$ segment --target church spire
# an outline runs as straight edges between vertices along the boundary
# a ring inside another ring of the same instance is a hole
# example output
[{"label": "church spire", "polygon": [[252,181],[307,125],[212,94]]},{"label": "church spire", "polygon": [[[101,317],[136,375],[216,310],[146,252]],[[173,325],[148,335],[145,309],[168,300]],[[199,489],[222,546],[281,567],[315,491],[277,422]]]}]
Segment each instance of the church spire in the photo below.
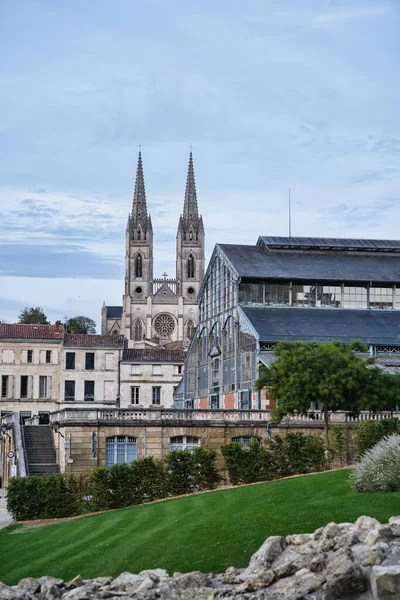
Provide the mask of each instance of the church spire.
[{"label": "church spire", "polygon": [[146,233],[148,230],[152,230],[151,220],[149,215],[148,215],[144,180],[142,158],[141,152],[139,150],[134,193],[132,208],[132,212],[130,220],[130,225],[132,232],[138,234],[138,238],[140,241],[142,233],[144,235],[144,239],[146,239]]},{"label": "church spire", "polygon": [[187,177],[185,194],[183,214],[183,220],[187,223],[197,224],[198,218],[199,220],[197,198],[194,173],[193,158],[192,151],[190,151]]}]

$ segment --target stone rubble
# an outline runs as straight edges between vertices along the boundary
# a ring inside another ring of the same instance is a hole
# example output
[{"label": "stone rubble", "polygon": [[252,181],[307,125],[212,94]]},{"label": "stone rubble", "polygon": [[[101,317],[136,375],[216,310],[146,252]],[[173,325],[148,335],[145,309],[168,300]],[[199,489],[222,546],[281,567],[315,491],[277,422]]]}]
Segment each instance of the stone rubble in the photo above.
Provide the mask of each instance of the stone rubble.
[{"label": "stone rubble", "polygon": [[400,600],[400,517],[392,517],[385,526],[374,518],[362,516],[354,523],[331,523],[318,529],[312,534],[297,534],[284,537],[274,536],[268,538],[252,557],[246,570],[229,567],[224,574],[204,574],[197,571],[189,573],[175,573],[171,578],[164,569],[145,570],[137,574],[125,572],[115,578],[105,576],[85,581],[79,574],[68,583],[54,577],[24,578],[15,587],[0,583],[0,600],[164,600],[213,600],[234,598],[238,600],[254,599],[267,600],[333,600],[337,599],[372,600]]}]

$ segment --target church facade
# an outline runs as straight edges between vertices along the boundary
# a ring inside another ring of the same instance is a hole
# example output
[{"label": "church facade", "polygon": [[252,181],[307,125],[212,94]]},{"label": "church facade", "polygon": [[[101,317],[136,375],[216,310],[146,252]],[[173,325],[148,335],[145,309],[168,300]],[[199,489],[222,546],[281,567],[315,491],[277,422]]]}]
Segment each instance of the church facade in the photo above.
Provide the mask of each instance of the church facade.
[{"label": "church facade", "polygon": [[126,234],[125,275],[125,288],[121,306],[108,306],[104,304],[102,310],[102,335],[123,335],[131,348],[140,348],[164,346],[176,343],[187,346],[198,323],[198,311],[197,298],[204,273],[204,245],[205,237],[202,216],[199,215],[192,153],[190,153],[183,210],[178,222],[176,241],[176,278],[169,278],[165,273],[162,278],[153,278],[153,225],[147,205],[141,151],[139,153],[132,209],[128,217]]}]

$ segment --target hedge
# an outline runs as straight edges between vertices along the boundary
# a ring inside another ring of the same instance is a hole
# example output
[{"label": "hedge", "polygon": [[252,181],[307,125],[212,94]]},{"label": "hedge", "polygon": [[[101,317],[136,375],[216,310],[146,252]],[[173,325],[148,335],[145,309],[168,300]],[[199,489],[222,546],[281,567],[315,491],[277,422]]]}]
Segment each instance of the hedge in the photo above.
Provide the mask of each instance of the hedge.
[{"label": "hedge", "polygon": [[256,440],[252,441],[247,449],[237,442],[233,442],[220,447],[225,459],[230,480],[232,484],[250,483],[260,481],[267,481],[291,475],[324,470],[326,466],[325,447],[321,437],[309,436],[299,433],[290,433],[284,436],[274,436],[263,446]]},{"label": "hedge", "polygon": [[147,457],[133,462],[97,468],[90,473],[76,474],[57,474],[46,477],[33,476],[25,477],[17,477],[10,479],[7,495],[7,508],[12,514],[15,520],[25,520],[69,517],[90,512],[131,506],[170,496],[215,488],[221,479],[216,463],[216,451],[207,449],[197,448],[192,451],[187,450],[171,452],[164,460]]}]

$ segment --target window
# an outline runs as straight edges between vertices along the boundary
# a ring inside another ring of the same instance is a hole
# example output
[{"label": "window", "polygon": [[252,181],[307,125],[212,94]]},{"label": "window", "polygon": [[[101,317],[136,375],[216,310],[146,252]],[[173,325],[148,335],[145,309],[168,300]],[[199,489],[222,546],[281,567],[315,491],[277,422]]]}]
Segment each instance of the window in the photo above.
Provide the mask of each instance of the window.
[{"label": "window", "polygon": [[134,321],[133,328],[133,340],[135,341],[139,341],[143,339],[143,324],[141,319],[137,319]]},{"label": "window", "polygon": [[8,375],[4,375],[2,376],[1,387],[1,397],[4,398],[8,398],[9,396],[9,377]]},{"label": "window", "polygon": [[71,401],[75,401],[75,381],[65,381],[65,401],[67,402]]},{"label": "window", "polygon": [[93,381],[85,381],[84,384],[84,400],[87,401],[94,401],[94,396],[95,382]]},{"label": "window", "polygon": [[194,258],[192,254],[190,254],[187,261],[187,273],[188,279],[193,279],[195,276],[195,263]]},{"label": "window", "polygon": [[254,436],[240,436],[236,437],[232,437],[232,442],[235,442],[241,444],[243,449],[247,449],[249,448],[252,441],[258,441],[256,442],[260,443],[260,439]]},{"label": "window", "polygon": [[106,438],[106,467],[110,466],[114,464],[129,463],[137,459],[137,442],[136,438],[128,436],[114,436]]},{"label": "window", "polygon": [[66,355],[66,369],[71,370],[75,369],[75,352],[67,352]]},{"label": "window", "polygon": [[326,286],[318,285],[316,289],[317,298],[316,303],[317,306],[331,306],[337,308],[341,307],[341,286]]},{"label": "window", "polygon": [[370,308],[375,309],[393,309],[393,287],[371,287],[369,292],[370,294],[370,300],[369,304]]},{"label": "window", "polygon": [[95,353],[93,352],[86,352],[85,357],[85,369],[88,370],[94,370],[95,366]]},{"label": "window", "polygon": [[140,387],[138,386],[133,386],[135,387],[131,387],[131,404],[139,404],[139,395]]},{"label": "window", "polygon": [[344,299],[343,308],[367,308],[367,291],[366,287],[346,286],[344,288]]},{"label": "window", "polygon": [[39,425],[49,425],[50,423],[50,413],[48,412],[40,412],[38,413],[39,419]]},{"label": "window", "polygon": [[241,381],[244,382],[250,382],[252,379],[252,361],[251,359],[252,357],[251,353],[244,353],[246,354],[242,354],[242,372]]},{"label": "window", "polygon": [[33,350],[28,350],[27,353],[27,363],[32,363],[33,361]]},{"label": "window", "polygon": [[315,306],[316,302],[316,286],[304,285],[296,285],[298,284],[292,286],[292,306]]},{"label": "window", "polygon": [[239,409],[242,410],[250,410],[251,408],[251,389],[247,390],[244,390],[240,391],[239,404]]},{"label": "window", "polygon": [[191,450],[200,446],[200,441],[198,437],[190,436],[175,436],[170,438],[170,451],[183,450]]},{"label": "window", "polygon": [[177,375],[181,375],[183,372],[183,365],[175,365],[174,368],[174,374]]},{"label": "window", "polygon": [[220,364],[220,360],[218,357],[213,359],[212,366],[212,387],[218,387],[219,385],[219,376]]},{"label": "window", "polygon": [[143,277],[142,258],[141,254],[139,254],[136,256],[135,263],[135,277],[137,278],[141,278]]},{"label": "window", "polygon": [[162,375],[161,366],[162,365],[152,365],[152,374],[155,375]]},{"label": "window", "polygon": [[28,394],[28,376],[21,376],[21,382],[20,397],[23,398],[27,398]]},{"label": "window", "polygon": [[[264,287],[262,283],[258,284],[258,283],[253,284],[241,283],[239,286],[239,303],[248,304],[263,304],[264,300],[263,295],[263,287]],[[287,298],[289,297],[287,292]],[[273,286],[276,288],[277,286]]]},{"label": "window", "polygon": [[209,403],[209,408],[213,410],[215,410],[219,409],[219,394],[213,394],[210,396]]},{"label": "window", "polygon": [[46,398],[47,396],[47,377],[45,376],[39,376],[39,398]]},{"label": "window", "polygon": [[154,404],[159,405],[161,401],[161,386],[153,386],[152,389],[152,404]]},{"label": "window", "polygon": [[141,375],[141,371],[140,366],[139,364],[132,364],[131,367],[131,374],[134,375]]},{"label": "window", "polygon": [[47,364],[51,363],[51,350],[46,350],[46,362]]}]

